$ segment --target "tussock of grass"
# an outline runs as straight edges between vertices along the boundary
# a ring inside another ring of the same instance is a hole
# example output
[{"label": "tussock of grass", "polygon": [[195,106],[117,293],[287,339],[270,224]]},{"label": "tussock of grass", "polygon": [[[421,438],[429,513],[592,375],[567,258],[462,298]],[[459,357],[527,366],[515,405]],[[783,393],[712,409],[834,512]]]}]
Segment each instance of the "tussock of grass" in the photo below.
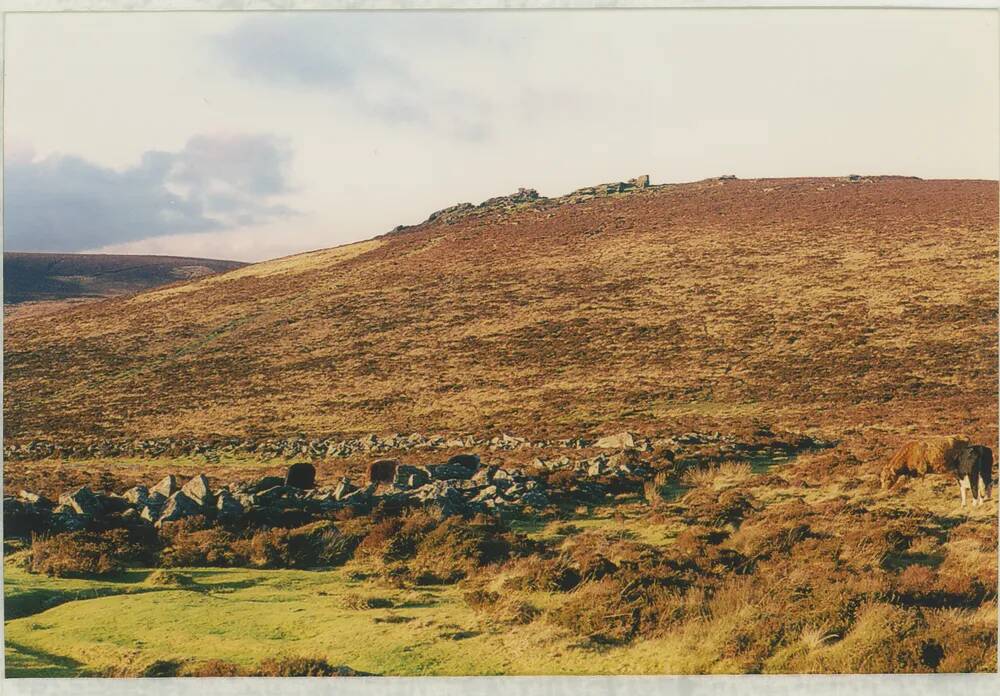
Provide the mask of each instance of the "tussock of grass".
[{"label": "tussock of grass", "polygon": [[192,576],[185,573],[163,569],[154,571],[147,576],[144,583],[151,586],[156,587],[194,588],[197,584]]},{"label": "tussock of grass", "polygon": [[395,606],[395,602],[390,598],[378,596],[368,596],[352,593],[344,597],[343,604],[346,608],[354,610],[367,610],[374,609],[391,608]]},{"label": "tussock of grass", "polygon": [[743,481],[754,475],[750,464],[746,462],[727,462],[701,467],[693,467],[685,470],[681,476],[681,481],[685,486],[698,487],[713,486],[717,481],[721,480],[726,483],[731,483]]}]

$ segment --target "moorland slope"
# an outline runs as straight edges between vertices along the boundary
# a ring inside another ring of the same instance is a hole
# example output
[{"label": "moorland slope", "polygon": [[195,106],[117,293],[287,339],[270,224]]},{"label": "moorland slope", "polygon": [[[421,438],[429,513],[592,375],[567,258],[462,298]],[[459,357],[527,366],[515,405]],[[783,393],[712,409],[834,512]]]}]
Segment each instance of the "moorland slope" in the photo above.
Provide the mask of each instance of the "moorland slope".
[{"label": "moorland slope", "polygon": [[16,317],[5,326],[4,441],[227,435],[358,434],[373,432],[509,432],[528,437],[572,437],[620,430],[736,429],[760,423],[839,438],[863,426],[891,432],[963,432],[979,441],[996,442],[998,182],[883,177],[704,180],[680,185],[596,188],[549,200],[526,190],[476,206],[459,206],[370,241],[271,261],[163,288],[86,304],[53,315]]}]

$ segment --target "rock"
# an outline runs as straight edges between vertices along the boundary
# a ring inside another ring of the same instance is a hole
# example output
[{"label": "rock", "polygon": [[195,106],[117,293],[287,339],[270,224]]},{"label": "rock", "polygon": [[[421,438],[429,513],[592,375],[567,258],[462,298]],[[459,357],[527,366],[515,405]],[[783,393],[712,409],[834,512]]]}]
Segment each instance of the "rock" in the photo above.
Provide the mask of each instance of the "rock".
[{"label": "rock", "polygon": [[445,481],[435,481],[419,488],[412,492],[413,497],[425,504],[436,505],[444,516],[460,513],[465,507],[465,500],[460,491]]},{"label": "rock", "polygon": [[521,503],[525,505],[537,508],[541,508],[546,506],[550,503],[548,497],[542,492],[538,490],[530,490],[521,495]]},{"label": "rock", "polygon": [[335,500],[340,501],[342,500],[350,494],[358,490],[356,486],[352,485],[348,478],[342,478],[333,491],[333,496]]},{"label": "rock", "polygon": [[480,467],[481,461],[479,456],[475,454],[470,454],[465,453],[452,456],[447,460],[447,464],[452,465],[457,465],[465,467],[474,471]]},{"label": "rock", "polygon": [[159,493],[166,498],[170,498],[175,493],[179,490],[179,489],[175,475],[167,475],[149,491]]},{"label": "rock", "polygon": [[316,469],[312,464],[303,462],[304,463],[295,463],[288,467],[284,481],[284,485],[300,489],[306,490],[315,488],[315,481]]},{"label": "rock", "polygon": [[400,465],[397,469],[393,484],[404,489],[417,488],[428,483],[431,479],[430,473],[427,469],[406,465]]},{"label": "rock", "polygon": [[28,537],[36,533],[43,533],[48,530],[51,520],[51,506],[38,504],[5,496],[3,500],[3,530],[5,538],[17,536]]},{"label": "rock", "polygon": [[513,484],[503,492],[503,497],[509,500],[513,500],[519,498],[527,490],[522,484]]},{"label": "rock", "polygon": [[121,513],[130,508],[129,502],[124,497],[116,495],[110,495],[96,494],[100,504],[101,510],[101,514],[105,515]]},{"label": "rock", "polygon": [[378,484],[370,484],[366,487],[356,489],[345,494],[340,498],[340,502],[347,503],[353,506],[366,506],[370,504]]},{"label": "rock", "polygon": [[473,503],[481,503],[488,499],[496,498],[499,494],[499,489],[495,486],[487,486],[481,490],[471,501]]},{"label": "rock", "polygon": [[86,486],[82,486],[71,493],[60,496],[59,503],[70,507],[79,515],[98,516],[102,510],[100,502],[96,495]]},{"label": "rock", "polygon": [[480,469],[471,477],[471,481],[482,486],[490,484],[495,474],[500,468],[496,466],[490,466]]},{"label": "rock", "polygon": [[492,478],[492,482],[499,485],[510,484],[519,476],[505,469],[498,468]]},{"label": "rock", "polygon": [[607,462],[602,458],[597,458],[590,463],[587,469],[587,474],[590,476],[600,476],[605,474],[608,470]]},{"label": "rock", "polygon": [[636,448],[635,440],[632,434],[628,432],[623,432],[615,435],[607,436],[599,439],[594,443],[594,447],[605,449],[615,449]]},{"label": "rock", "polygon": [[144,486],[140,485],[127,490],[123,495],[124,499],[131,504],[141,508],[145,504],[149,497],[149,490]]},{"label": "rock", "polygon": [[438,480],[457,480],[461,479],[466,480],[471,478],[475,471],[459,464],[447,463],[436,466],[432,470],[433,477]]},{"label": "rock", "polygon": [[399,466],[399,461],[392,459],[381,459],[369,464],[367,471],[367,478],[370,483],[392,483],[395,478],[396,470]]},{"label": "rock", "polygon": [[51,531],[55,533],[64,532],[77,531],[83,529],[87,526],[87,517],[76,513],[72,507],[68,506],[58,506],[53,513],[50,519]]},{"label": "rock", "polygon": [[156,523],[158,526],[165,522],[173,521],[204,512],[203,511],[202,505],[188,496],[184,492],[178,491],[170,497]]},{"label": "rock", "polygon": [[640,189],[644,189],[650,185],[650,179],[649,175],[641,175],[633,179],[629,180],[628,184],[636,188]]},{"label": "rock", "polygon": [[284,485],[284,479],[277,476],[265,476],[247,490],[251,493],[255,493]]},{"label": "rock", "polygon": [[20,500],[37,506],[50,508],[53,507],[53,503],[43,496],[23,490],[22,489],[19,493]]},{"label": "rock", "polygon": [[223,519],[232,519],[237,518],[243,514],[244,508],[240,501],[227,490],[224,489],[219,491],[216,497],[216,507],[218,518]]},{"label": "rock", "polygon": [[211,506],[214,502],[211,490],[209,486],[207,478],[202,473],[189,480],[182,488],[180,492],[195,503],[200,507],[206,507]]}]

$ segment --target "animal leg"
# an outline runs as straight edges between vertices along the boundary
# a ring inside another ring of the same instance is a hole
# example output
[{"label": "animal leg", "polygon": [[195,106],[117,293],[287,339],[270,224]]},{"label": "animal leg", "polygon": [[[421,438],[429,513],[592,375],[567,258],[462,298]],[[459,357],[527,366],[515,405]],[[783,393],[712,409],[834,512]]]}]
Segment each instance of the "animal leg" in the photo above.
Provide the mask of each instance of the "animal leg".
[{"label": "animal leg", "polygon": [[960,490],[961,496],[961,506],[964,508],[966,505],[966,490],[970,487],[968,477],[965,477],[959,481]]}]

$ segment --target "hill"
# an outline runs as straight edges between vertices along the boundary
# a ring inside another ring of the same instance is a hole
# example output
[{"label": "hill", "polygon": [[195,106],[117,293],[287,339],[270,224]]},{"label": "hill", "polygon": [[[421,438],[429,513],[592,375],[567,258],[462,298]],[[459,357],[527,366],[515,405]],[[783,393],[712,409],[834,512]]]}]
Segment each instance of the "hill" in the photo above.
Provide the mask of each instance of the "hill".
[{"label": "hill", "polygon": [[93,299],[133,293],[166,284],[200,277],[241,267],[246,264],[240,262],[168,256],[4,252],[4,304],[75,299]]},{"label": "hill", "polygon": [[5,442],[226,435],[239,437],[417,432],[512,433],[527,437],[572,437],[630,428],[645,432],[683,428],[728,429],[772,425],[839,438],[866,427],[890,433],[959,431],[995,443],[997,402],[997,181],[929,181],[900,177],[706,180],[689,184],[646,186],[644,181],[595,187],[552,200],[526,190],[476,206],[460,205],[373,240],[262,263],[164,288],[87,304],[60,313],[15,319],[5,328]]}]

